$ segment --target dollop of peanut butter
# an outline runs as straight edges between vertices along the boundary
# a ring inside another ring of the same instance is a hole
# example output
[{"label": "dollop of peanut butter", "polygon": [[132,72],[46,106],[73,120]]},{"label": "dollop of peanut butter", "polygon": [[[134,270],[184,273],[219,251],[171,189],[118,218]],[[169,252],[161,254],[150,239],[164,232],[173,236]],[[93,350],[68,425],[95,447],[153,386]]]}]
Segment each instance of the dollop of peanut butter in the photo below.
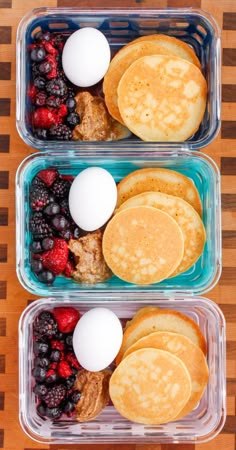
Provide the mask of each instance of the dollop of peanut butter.
[{"label": "dollop of peanut butter", "polygon": [[77,94],[75,98],[76,102],[76,111],[80,117],[80,123],[73,129],[73,140],[90,141],[106,141],[123,139],[128,137],[131,133],[126,127],[111,117],[106,107],[104,99],[98,96],[93,96],[90,92],[84,91]]},{"label": "dollop of peanut butter", "polygon": [[107,369],[101,371],[95,372],[91,372],[84,369],[80,371],[79,370],[75,384],[75,388],[81,392],[81,396],[80,399],[76,405],[77,420],[80,422],[90,421],[99,415],[103,408],[108,404],[110,399],[109,394],[109,383],[112,372]]}]

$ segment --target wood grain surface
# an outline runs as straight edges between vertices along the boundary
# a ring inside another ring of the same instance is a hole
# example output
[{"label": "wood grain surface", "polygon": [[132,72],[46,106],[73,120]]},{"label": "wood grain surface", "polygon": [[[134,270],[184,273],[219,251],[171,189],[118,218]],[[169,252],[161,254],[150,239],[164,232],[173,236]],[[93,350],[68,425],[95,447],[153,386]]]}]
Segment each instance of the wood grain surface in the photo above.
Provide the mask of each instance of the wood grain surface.
[{"label": "wood grain surface", "polygon": [[16,99],[15,90],[16,74],[15,42],[17,26],[22,16],[33,7],[48,6],[78,6],[90,8],[109,6],[135,6],[139,8],[152,6],[161,8],[170,7],[199,7],[212,13],[218,21],[222,30],[222,124],[221,131],[216,140],[204,151],[212,157],[221,168],[222,180],[222,195],[223,271],[219,284],[206,296],[219,304],[227,319],[227,420],[222,432],[213,440],[208,443],[196,446],[197,450],[235,450],[236,422],[236,0],[101,0],[34,0],[0,0],[0,449],[13,450],[53,449],[58,450],[79,449],[92,450],[178,450],[194,450],[195,445],[148,445],[141,444],[123,445],[118,444],[90,445],[60,445],[44,446],[36,443],[24,434],[18,422],[18,359],[17,355],[18,343],[17,329],[19,316],[28,303],[33,297],[24,290],[17,280],[15,270],[15,194],[14,187],[16,170],[22,159],[28,155],[30,150],[19,137],[15,125],[15,113]]}]

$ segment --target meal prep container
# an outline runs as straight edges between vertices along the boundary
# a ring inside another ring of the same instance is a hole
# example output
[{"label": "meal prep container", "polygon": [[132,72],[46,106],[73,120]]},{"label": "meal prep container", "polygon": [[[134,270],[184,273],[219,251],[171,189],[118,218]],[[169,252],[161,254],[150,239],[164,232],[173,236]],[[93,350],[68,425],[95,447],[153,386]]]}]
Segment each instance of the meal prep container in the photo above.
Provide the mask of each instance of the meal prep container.
[{"label": "meal prep container", "polygon": [[[17,275],[24,288],[37,295],[44,296],[49,296],[53,295],[63,297],[72,296],[77,297],[78,293],[84,291],[104,291],[108,292],[135,291],[154,291],[168,296],[174,293],[183,293],[187,295],[199,294],[210,290],[218,281],[221,271],[221,234],[220,175],[217,166],[208,156],[198,152],[191,152],[182,150],[158,152],[153,147],[152,152],[146,152],[143,146],[143,153],[122,152],[113,145],[112,151],[97,154],[95,147],[88,147],[86,150],[48,153],[41,152],[32,154],[21,163],[16,176],[16,202],[17,206],[16,217],[17,222],[16,247]],[[31,272],[30,263],[30,250],[31,234],[29,230],[29,218],[31,213],[29,203],[29,189],[31,181],[38,171],[50,167],[54,167],[62,173],[76,176],[81,170],[92,166],[97,166],[105,168],[112,174],[116,181],[120,181],[124,176],[133,171],[145,167],[163,167],[179,171],[193,180],[200,194],[203,208],[203,220],[206,231],[206,242],[203,254],[195,264],[186,272],[174,278],[170,278],[154,285],[140,286],[125,282],[114,276],[105,282],[92,285],[79,283],[63,276],[58,276],[50,287],[38,281],[35,275]]]},{"label": "meal prep container", "polygon": [[[220,29],[213,17],[208,13],[199,9],[190,8],[184,9],[119,9],[100,9],[82,10],[78,8],[40,8],[29,12],[23,18],[18,28],[17,37],[17,128],[20,135],[26,143],[36,149],[53,150],[64,150],[66,144],[56,141],[43,141],[34,137],[32,131],[30,123],[30,102],[26,92],[30,81],[30,67],[27,47],[32,42],[34,34],[41,29],[48,31],[60,32],[67,35],[85,26],[92,26],[102,31],[108,40],[113,53],[132,40],[140,36],[158,33],[165,34],[179,38],[193,47],[201,63],[203,73],[206,78],[208,87],[208,96],[205,114],[199,129],[193,136],[183,143],[169,142],[158,142],[159,149],[184,149],[197,150],[209,144],[217,134],[220,124],[221,89],[220,74]],[[143,144],[136,136],[132,137],[119,142],[119,148],[130,149],[130,142],[132,142],[132,150],[142,149]],[[70,141],[67,145],[67,149],[76,149],[82,145],[86,147],[88,142]],[[145,147],[151,151],[153,144],[145,142]],[[110,148],[111,142],[106,142],[102,147]],[[97,149],[102,143],[96,142]]]},{"label": "meal prep container", "polygon": [[[53,298],[40,299],[30,304],[22,314],[19,325],[19,358],[20,364],[19,381],[20,385],[19,416],[22,429],[33,439],[44,444],[69,443],[143,442],[148,443],[202,443],[214,438],[220,431],[224,424],[226,411],[225,402],[226,395],[225,376],[225,321],[222,313],[216,304],[209,300],[199,297],[190,298],[178,297],[170,299],[162,298],[157,299],[154,294],[132,294],[128,293],[109,296],[94,295],[90,297],[81,295],[80,299],[72,302],[68,299],[61,300]],[[133,423],[120,416],[113,406],[107,406],[97,418],[86,423],[78,423],[75,419],[63,417],[56,421],[40,417],[36,411],[36,397],[33,391],[34,381],[32,376],[33,362],[33,322],[35,318],[41,311],[64,305],[76,307],[82,313],[96,306],[108,307],[121,318],[128,319],[132,317],[138,309],[144,306],[151,305],[161,308],[175,309],[195,320],[201,329],[207,341],[207,360],[209,368],[209,381],[203,396],[201,400],[194,410],[184,418],[178,421],[156,426]]]}]

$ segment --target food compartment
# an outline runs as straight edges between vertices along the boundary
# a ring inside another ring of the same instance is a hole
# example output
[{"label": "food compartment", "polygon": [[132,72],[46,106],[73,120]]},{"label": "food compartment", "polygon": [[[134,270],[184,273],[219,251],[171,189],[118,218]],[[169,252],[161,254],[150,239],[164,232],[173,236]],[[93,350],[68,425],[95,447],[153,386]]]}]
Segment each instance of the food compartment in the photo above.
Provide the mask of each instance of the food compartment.
[{"label": "food compartment", "polygon": [[[222,313],[216,304],[207,299],[199,297],[188,298],[180,297],[169,299],[163,297],[158,299],[153,294],[147,293],[143,301],[143,294],[131,294],[107,296],[101,298],[100,294],[96,294],[90,297],[81,295],[80,300],[72,301],[68,298],[63,301],[53,298],[40,299],[30,304],[22,314],[19,325],[20,399],[20,420],[23,430],[33,439],[41,443],[90,443],[119,442],[172,443],[190,443],[205,442],[215,437],[222,429],[225,419],[225,321]],[[33,353],[33,322],[41,312],[61,306],[72,306],[82,314],[94,307],[103,307],[108,308],[118,316],[122,322],[133,317],[140,308],[151,306],[163,309],[174,310],[188,316],[196,322],[204,336],[207,344],[207,361],[209,369],[209,382],[200,401],[193,411],[184,418],[177,421],[159,425],[144,425],[131,422],[120,416],[111,403],[93,421],[79,423],[73,418],[69,418],[63,415],[59,420],[53,420],[39,416],[36,410],[37,399],[32,390],[34,383],[32,372],[34,362]]]},{"label": "food compartment", "polygon": [[[118,148],[110,152],[97,155],[92,146],[84,154],[83,151],[48,154],[41,153],[32,155],[24,160],[18,170],[16,178],[17,228],[16,242],[17,260],[17,271],[18,277],[23,286],[31,292],[45,296],[52,295],[66,296],[68,292],[73,296],[77,296],[78,292],[87,291],[138,291],[153,291],[161,293],[182,292],[189,294],[202,292],[211,289],[218,281],[221,271],[221,236],[220,195],[220,177],[218,169],[214,162],[206,155],[182,151],[174,152],[146,152],[142,157],[138,155],[131,157],[131,153],[121,153]],[[123,281],[115,276],[101,283],[79,283],[64,276],[57,276],[52,285],[42,284],[31,270],[31,257],[30,246],[32,239],[29,224],[30,217],[29,192],[31,182],[33,178],[40,170],[53,167],[57,169],[61,174],[76,176],[82,169],[96,166],[106,169],[114,178],[117,183],[125,176],[135,170],[143,168],[165,168],[174,170],[190,178],[194,183],[199,193],[202,204],[203,215],[202,219],[206,230],[206,242],[203,253],[195,264],[187,271],[175,277],[166,279],[158,283],[147,285],[137,285]]]},{"label": "food compartment", "polygon": [[[148,9],[95,10],[91,11],[74,8],[61,9],[39,8],[28,13],[22,20],[19,26],[17,36],[17,128],[20,135],[27,144],[35,148],[48,150],[57,149],[63,150],[65,144],[61,141],[49,140],[43,135],[35,136],[32,130],[31,119],[32,106],[29,97],[30,74],[29,53],[29,47],[33,42],[34,36],[38,31],[49,32],[53,35],[61,34],[67,36],[76,31],[89,26],[101,31],[108,40],[112,56],[121,48],[136,38],[157,33],[175,37],[193,48],[200,62],[203,74],[207,82],[207,102],[204,116],[197,131],[184,142],[158,142],[159,147],[167,150],[173,148],[181,148],[196,150],[208,145],[214,138],[219,130],[220,121],[220,30],[214,18],[206,12],[199,9],[170,9],[166,10]],[[132,146],[141,149],[142,142],[133,134],[119,141],[119,146],[126,149],[132,141]],[[67,144],[71,148],[75,149],[82,145],[87,146],[88,142],[70,140]],[[96,93],[102,93],[102,82],[95,89]],[[152,150],[152,142],[145,142],[145,146]],[[111,142],[101,143],[109,149]],[[98,140],[96,144],[98,148],[102,145]]]}]

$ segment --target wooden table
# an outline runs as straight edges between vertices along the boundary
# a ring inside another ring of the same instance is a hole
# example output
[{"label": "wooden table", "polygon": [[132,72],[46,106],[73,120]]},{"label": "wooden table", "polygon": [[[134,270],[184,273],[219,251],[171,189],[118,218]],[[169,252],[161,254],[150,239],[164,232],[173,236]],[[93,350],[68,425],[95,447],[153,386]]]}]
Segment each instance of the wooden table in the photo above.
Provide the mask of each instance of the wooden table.
[{"label": "wooden table", "polygon": [[223,249],[223,272],[219,283],[207,296],[219,304],[227,319],[227,419],[223,430],[212,442],[198,445],[198,450],[234,450],[236,433],[236,0],[110,0],[89,0],[85,1],[67,0],[0,0],[0,448],[7,450],[25,450],[53,448],[58,450],[75,449],[91,449],[100,448],[104,450],[126,449],[147,450],[193,450],[195,445],[119,445],[108,444],[104,445],[43,446],[34,442],[23,433],[18,422],[18,386],[17,327],[20,314],[33,297],[23,289],[16,278],[15,269],[15,173],[19,164],[31,151],[20,138],[15,127],[15,105],[16,101],[15,88],[15,41],[17,25],[22,16],[33,7],[48,6],[84,6],[88,7],[105,6],[167,7],[200,7],[212,13],[218,21],[222,29],[222,85],[223,102],[222,109],[222,128],[218,137],[205,151],[215,160],[221,169],[222,181]]}]

